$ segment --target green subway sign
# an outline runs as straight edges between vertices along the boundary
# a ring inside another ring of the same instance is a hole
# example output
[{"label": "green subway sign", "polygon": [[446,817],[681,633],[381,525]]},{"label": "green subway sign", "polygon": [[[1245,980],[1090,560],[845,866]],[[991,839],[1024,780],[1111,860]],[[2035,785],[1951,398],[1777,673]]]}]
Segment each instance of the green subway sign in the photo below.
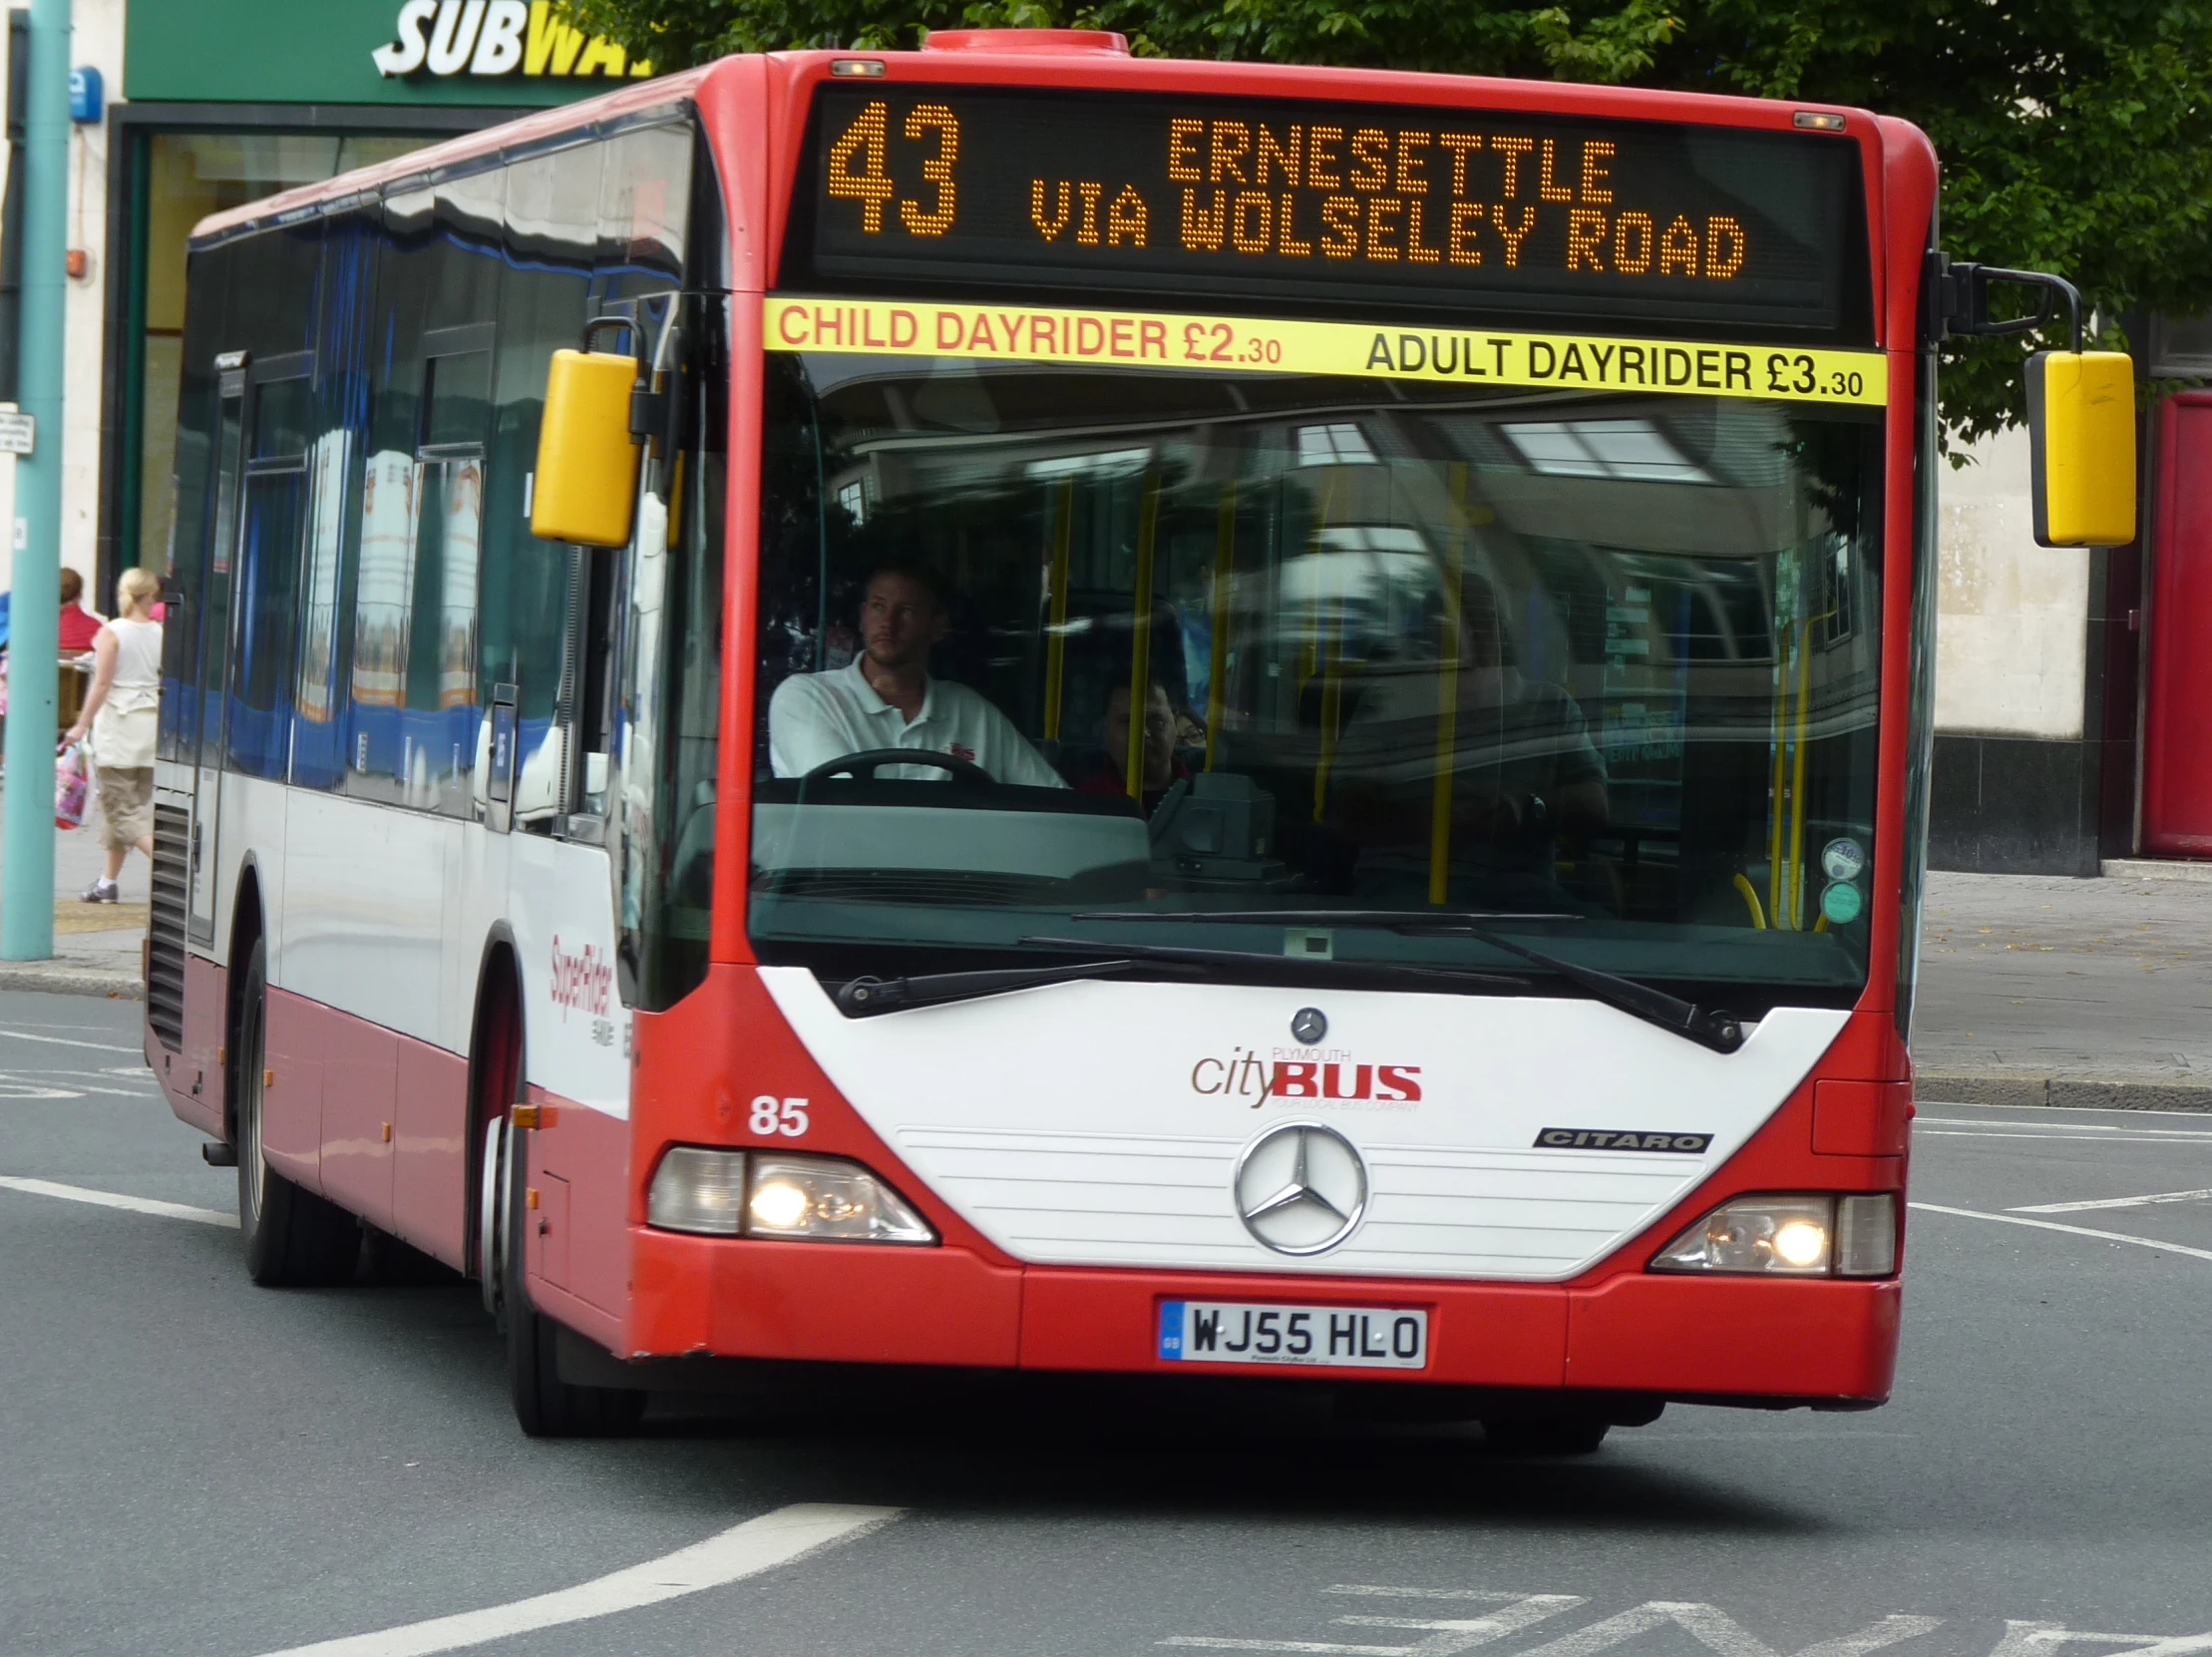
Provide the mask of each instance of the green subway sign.
[{"label": "green subway sign", "polygon": [[126,23],[125,96],[136,101],[405,105],[544,105],[582,97],[652,73],[651,64],[630,62],[622,47],[563,23],[553,0],[131,0]]}]

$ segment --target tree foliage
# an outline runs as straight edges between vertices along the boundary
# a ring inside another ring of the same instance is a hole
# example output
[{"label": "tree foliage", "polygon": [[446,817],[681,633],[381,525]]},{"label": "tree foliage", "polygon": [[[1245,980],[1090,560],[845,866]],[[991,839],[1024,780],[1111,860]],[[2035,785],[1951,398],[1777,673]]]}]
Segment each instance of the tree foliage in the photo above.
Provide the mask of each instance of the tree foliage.
[{"label": "tree foliage", "polygon": [[[915,47],[930,28],[1063,26],[1119,30],[1145,55],[1427,70],[1649,86],[1859,106],[1914,121],[1930,135],[1945,166],[1941,243],[1954,257],[2060,272],[2080,285],[2107,343],[2117,343],[2121,316],[2212,308],[2212,0],[1582,0],[1520,8],[1490,0],[569,0],[576,19],[669,69],[727,53],[814,47],[887,50]],[[1945,348],[1943,415],[1952,437],[1968,440],[2019,419],[2022,341],[1954,341]]]}]

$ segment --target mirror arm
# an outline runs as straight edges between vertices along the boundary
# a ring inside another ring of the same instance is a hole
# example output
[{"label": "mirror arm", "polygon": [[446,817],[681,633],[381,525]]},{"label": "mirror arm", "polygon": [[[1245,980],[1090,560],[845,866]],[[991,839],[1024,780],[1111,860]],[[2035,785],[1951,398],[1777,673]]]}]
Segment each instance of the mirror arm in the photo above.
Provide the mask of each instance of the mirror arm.
[{"label": "mirror arm", "polygon": [[[2071,283],[2054,274],[1950,260],[1946,254],[1932,254],[1931,286],[1938,306],[1939,336],[1993,337],[2023,334],[2044,327],[2051,319],[2055,299],[2063,298],[2069,313],[2073,353],[2080,353],[2085,343],[2079,290]],[[1993,320],[1988,313],[1989,286],[1994,282],[2033,287],[2039,291],[2038,310],[2027,317]]]}]

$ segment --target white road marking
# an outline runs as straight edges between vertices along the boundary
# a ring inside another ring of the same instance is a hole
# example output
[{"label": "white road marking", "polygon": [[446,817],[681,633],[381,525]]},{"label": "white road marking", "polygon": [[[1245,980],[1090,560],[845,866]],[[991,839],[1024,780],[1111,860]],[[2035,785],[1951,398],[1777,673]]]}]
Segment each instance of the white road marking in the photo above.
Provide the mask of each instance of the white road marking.
[{"label": "white road marking", "polygon": [[1475,1600],[1499,1604],[1500,1609],[1486,1616],[1463,1619],[1429,1619],[1349,1615],[1333,1618],[1337,1625],[1427,1632],[1430,1637],[1412,1644],[1385,1646],[1316,1641],[1273,1640],[1196,1635],[1174,1635],[1157,1642],[1162,1645],[1188,1648],[1341,1654],[1345,1657],[1453,1657],[1491,1643],[1586,1602],[1580,1595],[1534,1595],[1473,1590],[1430,1590],[1363,1584],[1342,1584],[1324,1590],[1331,1593],[1437,1599]]},{"label": "white road marking", "polygon": [[33,1178],[0,1176],[0,1188],[92,1205],[232,1228],[238,1225],[236,1214],[232,1213]]},{"label": "white road marking", "polygon": [[1962,1122],[1922,1116],[1914,1121],[1913,1132],[1930,1136],[2042,1139],[2058,1139],[2084,1143],[2158,1142],[2199,1143],[2212,1142],[2212,1131],[2177,1128],[2123,1128],[2096,1124],[1982,1123]]},{"label": "white road marking", "polygon": [[1189,1648],[1328,1654],[1340,1654],[1344,1657],[1403,1657],[1416,1648],[1402,1645],[1382,1646],[1327,1642],[1256,1639],[1225,1637],[1174,1635],[1156,1642],[1163,1646]]},{"label": "white road marking", "polygon": [[2137,1246],[2212,1261],[2212,1251],[2136,1236],[2025,1217],[2013,1214],[1983,1212],[1914,1201],[1907,1205],[1913,1209],[2041,1229]]},{"label": "white road marking", "polygon": [[2074,1201],[2039,1205],[2016,1206],[2008,1211],[2015,1213],[2061,1213],[2134,1207],[2212,1199],[2212,1187],[2128,1197]]},{"label": "white road marking", "polygon": [[52,1086],[24,1080],[0,1071],[0,1100],[29,1101],[74,1099],[84,1096],[81,1088]]},{"label": "white road marking", "polygon": [[608,1616],[721,1586],[797,1560],[817,1550],[856,1540],[900,1517],[902,1508],[803,1502],[784,1507],[735,1526],[690,1547],[564,1589],[483,1609],[268,1653],[265,1657],[423,1657],[551,1627]]},{"label": "white road marking", "polygon": [[[1590,1657],[1670,1622],[1720,1657],[1777,1657],[1776,1653],[1717,1607],[1699,1602],[1654,1602],[1646,1603],[1524,1653],[1522,1657]],[[1858,1657],[1931,1631],[1942,1624],[1940,1618],[1892,1614],[1858,1631],[1807,1646],[1794,1657]]]},{"label": "white road marking", "polygon": [[2070,1644],[2116,1644],[2136,1647],[2124,1657],[2145,1657],[2145,1653],[2156,1652],[2162,1657],[2182,1657],[2212,1648],[2212,1633],[2189,1636],[2159,1636],[2073,1631],[2060,1624],[2034,1620],[2007,1619],[2007,1631],[1990,1657],[2048,1657],[2054,1648]]},{"label": "white road marking", "polygon": [[[1165,1646],[1227,1650],[1343,1654],[1347,1657],[1454,1657],[1587,1601],[1578,1596],[1506,1594],[1488,1591],[1340,1584],[1323,1590],[1330,1593],[1427,1599],[1510,1601],[1500,1611],[1478,1619],[1452,1620],[1346,1615],[1333,1619],[1338,1625],[1428,1632],[1430,1637],[1410,1645],[1382,1646],[1331,1642],[1175,1635],[1157,1642]],[[1605,1619],[1525,1652],[1522,1657],[1589,1657],[1665,1627],[1686,1633],[1718,1657],[1780,1657],[1718,1607],[1703,1603],[1652,1601]],[[1892,1614],[1858,1631],[1807,1646],[1793,1657],[1859,1657],[1939,1628],[1941,1618]]]},{"label": "white road marking", "polygon": [[138,1046],[108,1042],[84,1040],[41,1034],[0,1026],[0,1037],[12,1038],[42,1043],[68,1045],[125,1053],[142,1053],[143,1049]]},{"label": "white road marking", "polygon": [[[1994,1117],[1978,1120],[1967,1118],[1942,1118],[1920,1115],[1914,1125],[1933,1124],[1951,1128],[2006,1129],[2036,1133],[2103,1134],[2125,1136],[2148,1135],[2212,1138],[2212,1129],[2144,1126],[2139,1119],[2124,1124],[2091,1123]],[[2142,1111],[2113,1112],[2138,1119],[2147,1113]]]}]

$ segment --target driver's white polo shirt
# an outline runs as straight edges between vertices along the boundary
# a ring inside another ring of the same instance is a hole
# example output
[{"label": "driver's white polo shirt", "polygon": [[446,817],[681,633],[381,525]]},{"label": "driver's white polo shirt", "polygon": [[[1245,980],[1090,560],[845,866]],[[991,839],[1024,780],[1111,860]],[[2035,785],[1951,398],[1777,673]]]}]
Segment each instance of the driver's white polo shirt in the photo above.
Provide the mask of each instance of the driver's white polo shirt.
[{"label": "driver's white polo shirt", "polygon": [[[997,782],[1061,788],[1068,785],[994,705],[965,685],[933,677],[927,680],[922,709],[911,723],[870,686],[857,659],[846,667],[786,678],[772,696],[769,721],[771,765],[778,777],[802,777],[825,762],[877,749],[916,749],[947,754],[977,764]],[[885,766],[878,776],[922,780],[949,780],[950,772],[931,766]]]}]

